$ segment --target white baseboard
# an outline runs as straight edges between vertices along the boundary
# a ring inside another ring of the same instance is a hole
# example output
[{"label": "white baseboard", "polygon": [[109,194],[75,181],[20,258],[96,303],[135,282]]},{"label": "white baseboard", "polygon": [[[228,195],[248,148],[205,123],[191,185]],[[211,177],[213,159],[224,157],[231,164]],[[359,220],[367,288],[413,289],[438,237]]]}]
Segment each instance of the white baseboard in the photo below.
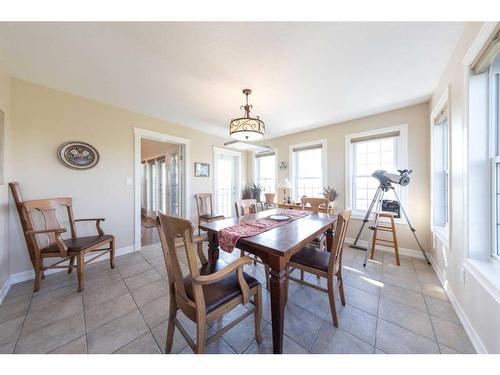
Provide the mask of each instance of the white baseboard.
[{"label": "white baseboard", "polygon": [[4,283],[4,284],[0,290],[0,305],[1,305],[10,288],[11,284],[12,285],[10,277],[8,277]]},{"label": "white baseboard", "polygon": [[[400,247],[399,246],[399,251],[400,255],[410,256],[416,258],[424,259],[424,257],[421,251],[419,250],[411,249]],[[376,245],[375,249],[379,251],[383,251],[393,253],[393,249],[381,246]],[[368,241],[362,240],[358,240],[357,246],[358,245],[361,247],[365,247],[365,249],[368,245]],[[345,239],[345,243],[349,244],[353,244],[355,239],[346,237]]]},{"label": "white baseboard", "polygon": [[[29,280],[33,280],[35,276],[35,272],[31,268],[31,270],[24,271],[13,274],[11,274],[2,287],[0,291],[0,304],[2,303],[9,290],[12,285]],[[131,253],[135,251],[133,245],[121,248],[115,250],[115,257],[125,255]],[[61,268],[62,269],[50,269],[45,272],[47,276],[48,275],[66,270]],[[97,259],[96,262],[103,261],[109,259],[109,253]]]},{"label": "white baseboard", "polygon": [[442,271],[438,268],[437,263],[433,257],[429,255],[430,261],[431,259],[431,264],[447,295],[462,325],[472,344],[474,348],[478,354],[488,354],[486,347],[477,332],[474,328],[451,288],[449,287],[449,283],[447,283],[444,276]]}]

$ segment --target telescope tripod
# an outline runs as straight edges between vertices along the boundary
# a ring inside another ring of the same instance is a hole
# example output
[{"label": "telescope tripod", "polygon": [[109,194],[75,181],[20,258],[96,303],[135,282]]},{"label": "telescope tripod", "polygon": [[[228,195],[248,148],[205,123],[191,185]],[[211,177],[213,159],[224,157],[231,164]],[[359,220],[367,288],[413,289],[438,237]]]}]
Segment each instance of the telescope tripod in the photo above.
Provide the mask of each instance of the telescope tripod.
[{"label": "telescope tripod", "polygon": [[[363,223],[356,237],[354,242],[350,247],[365,250],[366,250],[366,253],[363,265],[365,268],[367,261],[368,257],[371,246],[372,237],[371,235],[369,239],[368,248],[366,249],[357,245],[357,243],[364,228],[369,219],[372,212],[375,206],[375,212],[378,213],[381,211],[384,194],[391,188],[399,204],[400,209],[403,214],[408,225],[427,263],[430,265],[430,262],[427,255],[416,234],[416,230],[412,224],[402,204],[396,191],[393,186],[389,184],[390,185],[380,185],[377,189],[364,218]],[[373,226],[368,227],[372,230],[376,228]]]}]

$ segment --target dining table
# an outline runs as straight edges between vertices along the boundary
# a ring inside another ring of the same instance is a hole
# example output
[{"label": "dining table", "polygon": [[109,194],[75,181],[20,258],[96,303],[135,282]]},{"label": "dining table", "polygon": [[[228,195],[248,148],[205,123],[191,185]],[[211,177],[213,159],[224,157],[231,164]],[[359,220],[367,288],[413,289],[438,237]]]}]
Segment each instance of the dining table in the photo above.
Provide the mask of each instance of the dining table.
[{"label": "dining table", "polygon": [[[332,214],[311,212],[305,216],[288,221],[282,225],[253,236],[239,238],[236,244],[236,248],[258,256],[270,269],[270,288],[273,353],[278,354],[283,353],[283,342],[286,296],[286,288],[288,265],[290,258],[322,233],[326,234],[327,249],[331,249],[333,241],[333,231],[337,217]],[[233,217],[209,223],[199,224],[199,228],[207,232],[208,240],[208,262],[216,262],[219,257],[220,250],[219,245],[219,231],[238,224],[275,215],[286,215],[288,209],[282,209],[278,208],[259,212],[238,217]]]}]

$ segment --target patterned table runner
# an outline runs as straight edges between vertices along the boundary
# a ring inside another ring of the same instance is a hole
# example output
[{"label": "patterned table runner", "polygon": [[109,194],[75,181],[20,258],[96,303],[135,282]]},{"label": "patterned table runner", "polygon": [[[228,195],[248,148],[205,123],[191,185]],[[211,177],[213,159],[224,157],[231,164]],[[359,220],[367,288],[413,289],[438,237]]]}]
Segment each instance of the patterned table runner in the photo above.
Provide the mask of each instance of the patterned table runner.
[{"label": "patterned table runner", "polygon": [[222,229],[218,234],[218,241],[221,249],[228,252],[232,252],[234,249],[238,240],[244,237],[250,237],[289,223],[312,213],[308,211],[304,211],[287,209],[283,209],[268,215],[280,215],[289,216],[291,220],[283,221],[277,221],[265,217],[241,223]]}]

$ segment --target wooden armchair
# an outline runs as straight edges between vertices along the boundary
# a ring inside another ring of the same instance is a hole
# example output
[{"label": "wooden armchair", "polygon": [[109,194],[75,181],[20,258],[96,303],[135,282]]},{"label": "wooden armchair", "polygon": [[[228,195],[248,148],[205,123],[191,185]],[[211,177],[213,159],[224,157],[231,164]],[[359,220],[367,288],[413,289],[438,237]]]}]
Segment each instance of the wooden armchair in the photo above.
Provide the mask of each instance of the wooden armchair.
[{"label": "wooden armchair", "polygon": [[[323,251],[311,245],[307,245],[297,253],[292,256],[289,263],[289,272],[287,272],[287,277],[286,284],[287,290],[286,297],[288,294],[288,288],[289,278],[304,285],[309,286],[324,292],[328,293],[332,317],[335,326],[338,327],[338,320],[336,312],[335,299],[335,293],[338,288],[341,302],[345,306],[345,300],[342,275],[342,258],[344,241],[351,215],[351,211],[343,211],[338,216],[332,247],[329,251]],[[290,274],[290,269],[298,269],[327,279],[327,289],[323,288],[315,284],[310,283],[301,279],[294,278]],[[336,284],[334,279],[336,277]]]},{"label": "wooden armchair", "polygon": [[[84,265],[110,252],[110,267],[114,268],[115,241],[114,236],[105,234],[100,225],[104,218],[86,219],[74,219],[72,209],[72,198],[56,198],[22,201],[22,197],[18,183],[9,183],[9,185],[17,208],[30,256],[35,272],[34,292],[39,291],[41,282],[44,277],[44,270],[58,268],[67,268],[71,274],[76,258],[77,264],[78,291],[83,291],[84,273]],[[78,237],[75,223],[95,220],[96,224],[97,235],[82,237]],[[55,212],[61,208],[66,210],[70,227],[71,238],[63,239],[61,235],[67,231],[59,223]],[[63,258],[47,266],[43,264],[45,258]],[[86,261],[84,256],[91,252],[99,252],[99,254]],[[38,221],[42,223],[42,228],[37,228]],[[68,260],[68,264],[60,265]],[[36,218],[37,212],[40,217]]]},{"label": "wooden armchair", "polygon": [[[255,322],[255,336],[258,343],[262,341],[260,330],[262,307],[262,295],[260,282],[243,272],[244,265],[251,264],[251,259],[247,257],[240,258],[231,264],[227,264],[219,260],[215,263],[208,263],[200,245],[198,245],[198,257],[202,267],[199,267],[194,247],[193,234],[194,228],[191,221],[161,214],[157,219],[160,238],[167,270],[170,298],[170,305],[165,352],[170,354],[172,347],[175,327],[177,327],[184,338],[195,353],[204,353],[206,345],[222,335],[249,315],[254,314]],[[206,338],[207,323],[217,319],[241,304],[245,304],[249,301],[254,303],[254,308],[246,312],[209,338]],[[179,237],[183,239],[190,274],[185,277],[182,273],[175,244],[175,239]],[[191,321],[196,322],[197,330],[196,345],[176,317],[179,308]]]},{"label": "wooden armchair", "polygon": [[[254,199],[242,199],[244,200],[239,200],[235,202],[235,206],[236,216],[238,217],[257,212],[257,206],[258,202]],[[247,255],[253,260],[255,266],[257,262],[263,264],[265,268],[266,284],[266,289],[269,289],[269,284],[270,270],[268,265],[264,263],[254,254]],[[240,250],[241,257],[245,256],[244,250]]]},{"label": "wooden armchair", "polygon": [[[213,204],[212,193],[199,193],[195,194],[195,198],[196,202],[198,217],[198,224],[201,224],[203,222],[209,223],[215,221],[225,219],[224,215],[214,214],[213,209]],[[198,226],[198,234],[202,233]]]}]

